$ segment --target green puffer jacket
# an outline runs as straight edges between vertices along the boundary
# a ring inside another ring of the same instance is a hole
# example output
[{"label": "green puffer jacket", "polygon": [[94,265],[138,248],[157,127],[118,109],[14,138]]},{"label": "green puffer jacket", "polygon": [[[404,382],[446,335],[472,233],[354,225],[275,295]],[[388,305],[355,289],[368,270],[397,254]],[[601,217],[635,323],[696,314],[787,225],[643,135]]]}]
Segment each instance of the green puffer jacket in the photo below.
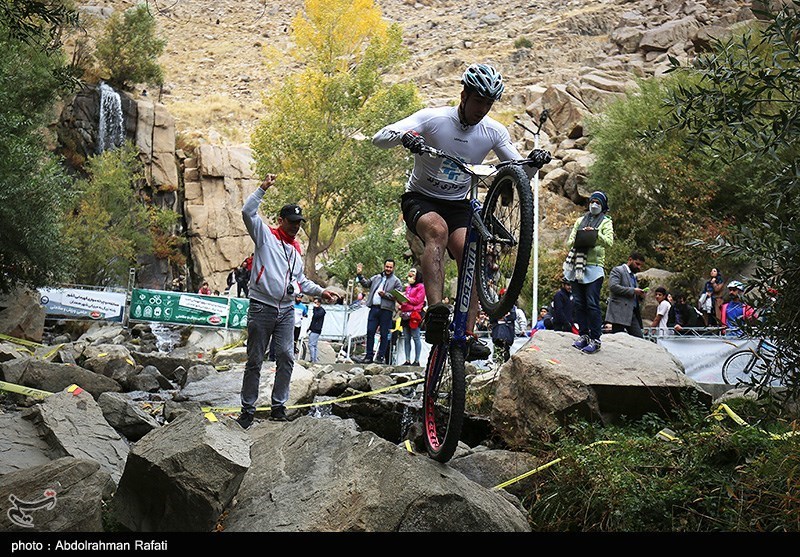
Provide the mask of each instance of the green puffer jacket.
[{"label": "green puffer jacket", "polygon": [[[600,225],[598,232],[597,244],[592,248],[588,250],[587,255],[586,265],[598,265],[604,267],[605,263],[605,248],[613,246],[614,236],[612,219],[606,214]],[[568,240],[568,246],[572,249],[578,229],[584,217],[583,215],[576,220]]]}]

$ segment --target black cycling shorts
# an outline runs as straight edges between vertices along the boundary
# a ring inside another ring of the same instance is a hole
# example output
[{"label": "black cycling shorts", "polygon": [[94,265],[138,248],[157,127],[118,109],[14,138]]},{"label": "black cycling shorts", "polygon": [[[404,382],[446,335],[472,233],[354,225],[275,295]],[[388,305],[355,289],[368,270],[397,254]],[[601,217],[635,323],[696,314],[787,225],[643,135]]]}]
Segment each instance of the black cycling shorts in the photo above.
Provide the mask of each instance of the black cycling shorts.
[{"label": "black cycling shorts", "polygon": [[407,226],[415,235],[419,236],[416,229],[416,225],[419,218],[426,213],[433,212],[441,216],[447,224],[449,235],[459,228],[467,227],[471,219],[472,211],[469,200],[444,200],[435,198],[416,192],[406,192],[401,197],[401,206],[404,219]]}]

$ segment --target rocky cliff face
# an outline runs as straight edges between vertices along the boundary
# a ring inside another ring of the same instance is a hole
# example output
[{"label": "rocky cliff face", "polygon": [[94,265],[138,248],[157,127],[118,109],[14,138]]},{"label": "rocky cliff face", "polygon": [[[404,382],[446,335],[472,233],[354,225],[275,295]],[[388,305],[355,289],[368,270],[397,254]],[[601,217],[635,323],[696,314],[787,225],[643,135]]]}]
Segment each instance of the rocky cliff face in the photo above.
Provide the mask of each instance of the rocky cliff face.
[{"label": "rocky cliff face", "polygon": [[[549,1],[443,0],[387,0],[379,3],[387,20],[401,24],[410,57],[399,73],[388,78],[416,82],[429,106],[445,105],[458,97],[460,72],[472,61],[485,61],[499,66],[507,82],[507,93],[493,111],[493,117],[509,123],[518,118],[531,129],[544,108],[550,113],[540,145],[554,153],[554,160],[542,170],[543,243],[563,241],[563,226],[571,220],[563,217],[583,207],[590,192],[585,190],[587,172],[593,160],[589,145],[591,136],[585,125],[585,115],[601,113],[607,103],[637,88],[636,79],[659,77],[668,68],[670,56],[685,62],[707,47],[711,38],[724,36],[737,26],[755,17],[749,3],[736,0],[553,0]],[[169,41],[163,61],[168,81],[156,104],[147,97],[127,101],[137,115],[128,119],[128,134],[136,140],[148,169],[148,182],[163,197],[161,202],[184,212],[194,274],[222,292],[227,273],[253,250],[240,218],[241,203],[257,184],[249,148],[226,141],[212,127],[235,124],[247,136],[258,118],[260,92],[297,66],[289,60],[265,62],[266,47],[274,55],[288,49],[290,21],[302,6],[302,0],[290,0],[278,6],[252,0],[237,2],[184,1],[154,12]],[[83,122],[92,119],[92,92],[64,117],[78,137],[92,132]],[[234,99],[230,114],[220,115],[208,129],[191,128],[200,121],[193,117],[213,109],[210,97]],[[175,156],[175,130],[206,137],[178,168]],[[508,127],[521,153],[533,148],[533,135],[512,124]],[[83,9],[125,9],[133,1],[101,2],[90,2]],[[164,271],[153,280],[169,280]]]}]

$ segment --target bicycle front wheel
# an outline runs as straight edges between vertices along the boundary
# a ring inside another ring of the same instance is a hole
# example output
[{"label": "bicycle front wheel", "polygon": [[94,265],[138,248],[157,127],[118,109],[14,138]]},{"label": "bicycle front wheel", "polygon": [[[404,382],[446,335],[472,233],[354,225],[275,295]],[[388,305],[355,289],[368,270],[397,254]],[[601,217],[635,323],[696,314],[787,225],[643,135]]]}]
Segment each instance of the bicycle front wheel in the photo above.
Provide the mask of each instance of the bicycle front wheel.
[{"label": "bicycle front wheel", "polygon": [[447,462],[453,455],[457,447],[462,428],[465,406],[465,355],[463,347],[453,346],[448,351],[448,344],[437,344],[433,349],[429,357],[425,377],[423,404],[425,439],[426,448],[430,457],[439,462]]},{"label": "bicycle front wheel", "polygon": [[528,177],[518,165],[502,168],[487,191],[481,214],[482,219],[490,234],[489,239],[479,238],[477,260],[477,293],[483,309],[491,318],[500,319],[512,308],[523,288],[529,263],[533,241],[533,198]]},{"label": "bicycle front wheel", "polygon": [[722,369],[722,377],[725,384],[735,385],[741,382],[747,382],[750,376],[750,372],[753,366],[752,362],[756,357],[751,351],[747,350],[734,353],[727,358],[724,363]]}]

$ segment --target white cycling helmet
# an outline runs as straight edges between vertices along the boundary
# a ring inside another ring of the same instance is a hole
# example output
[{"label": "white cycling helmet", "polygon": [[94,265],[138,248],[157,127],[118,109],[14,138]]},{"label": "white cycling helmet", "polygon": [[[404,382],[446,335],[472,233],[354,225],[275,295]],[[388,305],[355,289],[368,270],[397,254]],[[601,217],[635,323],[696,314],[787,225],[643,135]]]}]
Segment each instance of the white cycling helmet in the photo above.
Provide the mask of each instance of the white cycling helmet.
[{"label": "white cycling helmet", "polygon": [[727,286],[727,288],[735,288],[743,291],[745,287],[743,283],[735,280],[730,282]]},{"label": "white cycling helmet", "polygon": [[471,64],[462,75],[461,82],[465,87],[475,91],[481,96],[495,100],[495,101],[500,99],[504,90],[504,85],[501,74],[492,66],[485,64]]}]

